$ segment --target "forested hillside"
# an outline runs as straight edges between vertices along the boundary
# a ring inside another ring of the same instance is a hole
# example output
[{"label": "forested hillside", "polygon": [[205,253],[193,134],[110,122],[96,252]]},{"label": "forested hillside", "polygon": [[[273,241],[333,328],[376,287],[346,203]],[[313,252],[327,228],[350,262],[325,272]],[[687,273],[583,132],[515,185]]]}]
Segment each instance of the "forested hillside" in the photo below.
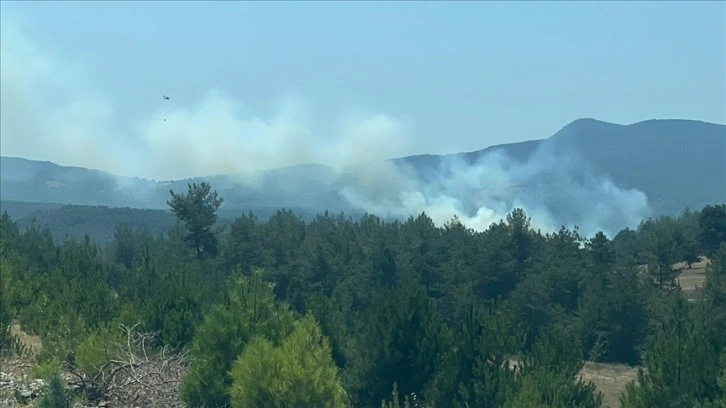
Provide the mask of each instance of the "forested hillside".
[{"label": "forested hillside", "polygon": [[[601,233],[585,237],[570,228],[547,234],[532,228],[529,216],[519,208],[481,233],[468,229],[455,219],[440,228],[425,214],[389,223],[369,214],[358,220],[324,212],[308,223],[290,210],[280,210],[264,222],[251,213],[238,217],[221,233],[217,212],[224,199],[204,183],[169,196],[169,205],[178,222],[162,236],[125,225],[117,227],[112,242],[105,247],[89,239],[68,239],[56,244],[50,232],[36,227],[22,228],[5,213],[0,221],[0,254],[2,258],[2,351],[6,357],[24,353],[8,330],[14,318],[27,332],[39,336],[43,345],[34,358],[33,375],[57,381],[61,371],[74,386],[67,391],[56,381],[39,405],[74,397],[90,404],[156,406],[231,407],[601,407],[602,397],[593,384],[576,378],[585,360],[639,366],[638,380],[628,388],[621,401],[623,407],[723,407],[726,397],[726,205],[709,206],[679,215],[645,220],[634,230],[626,229],[611,238]],[[704,287],[687,298],[679,286],[677,262],[694,263],[701,257],[710,259]]]},{"label": "forested hillside", "polygon": [[501,216],[518,202],[546,211],[553,219],[554,227],[580,225],[603,214],[592,208],[593,201],[602,201],[602,206],[616,215],[602,227],[615,231],[630,225],[623,218],[634,211],[637,198],[627,197],[631,188],[645,195],[637,216],[677,215],[684,207],[697,208],[726,201],[726,125],[687,120],[650,120],[627,125],[608,123],[592,119],[578,119],[547,138],[489,147],[469,153],[412,156],[334,168],[326,165],[300,165],[263,171],[198,177],[186,180],[158,181],[118,176],[99,171],[13,157],[0,157],[0,196],[5,200],[19,202],[164,209],[169,189],[181,190],[190,182],[210,182],[227,198],[221,210],[237,214],[249,210],[265,219],[279,208],[292,208],[307,219],[326,210],[358,215],[367,211],[386,218],[401,218],[420,211],[399,197],[403,194],[420,194],[428,204],[458,202],[451,210],[463,216],[473,216],[483,207],[492,210],[506,207]]},{"label": "forested hillside", "polygon": [[34,227],[47,230],[53,235],[55,242],[61,242],[65,239],[71,237],[79,239],[87,235],[96,243],[104,246],[113,242],[115,229],[122,223],[132,228],[141,228],[154,235],[165,234],[175,224],[175,218],[169,211],[131,208],[113,208],[101,206],[87,206],[0,201],[0,211],[7,213],[18,225],[22,229]]},{"label": "forested hillside", "polygon": [[[32,203],[0,200],[0,213],[5,212],[23,229],[33,226],[50,231],[57,243],[69,237],[80,239],[87,235],[96,243],[104,246],[113,242],[115,229],[121,224],[125,224],[129,227],[145,229],[153,235],[166,234],[175,222],[174,215],[167,209],[146,209],[138,208],[56,204],[50,203]],[[233,221],[236,217],[244,212],[234,209],[220,208],[218,212],[218,222],[222,228]],[[261,220],[267,220],[280,208],[272,207],[256,207],[254,213]],[[314,219],[317,214],[300,208],[288,208],[307,221]]]}]

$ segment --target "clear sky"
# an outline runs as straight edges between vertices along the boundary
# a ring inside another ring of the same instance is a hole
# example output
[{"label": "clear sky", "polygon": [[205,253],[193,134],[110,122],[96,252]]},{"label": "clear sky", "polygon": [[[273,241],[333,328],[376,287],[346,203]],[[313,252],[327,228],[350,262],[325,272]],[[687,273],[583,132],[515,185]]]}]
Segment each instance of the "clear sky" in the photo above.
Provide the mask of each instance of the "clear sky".
[{"label": "clear sky", "polygon": [[[335,134],[335,122],[351,108],[390,130],[403,122],[411,139],[390,154],[437,153],[481,149],[488,145],[548,137],[576,118],[587,117],[624,124],[655,118],[680,118],[726,123],[726,2],[616,2],[612,1],[504,2],[304,2],[148,2],[12,2],[2,1],[3,52],[16,37],[5,34],[6,25],[20,29],[25,42],[69,63],[45,75],[65,75],[68,67],[81,67],[83,84],[113,110],[113,122],[120,139],[133,140],[130,123],[159,114],[162,93],[171,96],[166,112],[200,109],[212,90],[241,106],[246,116],[268,118],[286,111],[294,118],[305,117],[307,138]],[[33,155],[31,146],[5,142],[2,154]],[[255,126],[239,128],[249,138],[254,137]],[[3,66],[4,86],[12,70]],[[1,136],[11,138],[9,124]],[[18,41],[13,55],[23,54]],[[386,144],[386,139],[379,138],[370,143]],[[5,94],[3,104],[15,103]]]}]

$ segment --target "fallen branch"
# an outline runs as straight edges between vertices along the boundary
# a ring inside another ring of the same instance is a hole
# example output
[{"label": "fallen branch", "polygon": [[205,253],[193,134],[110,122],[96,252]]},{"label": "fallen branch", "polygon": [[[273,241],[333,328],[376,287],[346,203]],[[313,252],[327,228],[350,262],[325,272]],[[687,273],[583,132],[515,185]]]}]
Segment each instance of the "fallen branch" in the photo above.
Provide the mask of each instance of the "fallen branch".
[{"label": "fallen branch", "polygon": [[88,373],[72,365],[67,365],[67,370],[80,381],[75,384],[84,391],[91,402],[98,403],[105,401],[108,407],[151,406],[161,405],[171,408],[186,406],[179,399],[179,387],[191,361],[187,352],[172,352],[166,347],[152,351],[148,347],[156,337],[155,333],[142,333],[137,330],[138,324],[130,326],[120,325],[125,334],[125,341],[114,345],[116,349],[115,357],[105,363],[93,373]]}]

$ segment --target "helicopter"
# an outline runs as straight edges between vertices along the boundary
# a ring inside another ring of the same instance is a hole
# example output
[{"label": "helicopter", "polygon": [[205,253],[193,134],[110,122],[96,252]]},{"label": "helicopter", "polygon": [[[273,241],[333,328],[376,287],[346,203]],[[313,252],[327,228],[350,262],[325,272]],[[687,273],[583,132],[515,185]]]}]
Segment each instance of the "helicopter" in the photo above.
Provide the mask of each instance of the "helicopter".
[{"label": "helicopter", "polygon": [[[170,101],[170,97],[164,94],[163,96],[162,94],[162,99],[166,101]],[[162,121],[166,122],[168,120],[165,118],[158,118],[154,120]]]}]

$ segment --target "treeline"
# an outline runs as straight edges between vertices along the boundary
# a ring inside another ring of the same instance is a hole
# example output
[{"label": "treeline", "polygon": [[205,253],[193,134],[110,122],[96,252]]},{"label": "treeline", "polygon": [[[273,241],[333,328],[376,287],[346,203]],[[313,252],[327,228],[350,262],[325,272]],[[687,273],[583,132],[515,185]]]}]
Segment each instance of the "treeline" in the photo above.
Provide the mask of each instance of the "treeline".
[{"label": "treeline", "polygon": [[[437,406],[442,407],[600,407],[602,398],[591,384],[576,379],[584,360],[643,365],[637,381],[622,398],[624,407],[717,407],[726,402],[726,205],[709,206],[677,216],[645,220],[634,230],[625,229],[610,239],[602,233],[586,238],[565,227],[552,234],[534,230],[526,213],[520,208],[482,232],[471,231],[455,219],[438,229],[425,213],[402,222],[384,222],[371,214],[358,219],[325,213],[308,223],[291,211],[280,210],[264,223],[251,213],[237,218],[224,231],[216,228],[216,211],[223,200],[204,183],[183,194],[173,194],[168,202],[180,221],[164,237],[119,225],[112,244],[101,248],[88,238],[55,244],[50,233],[33,226],[23,231],[5,214],[0,221],[3,326],[16,317],[25,329],[41,336],[44,348],[37,358],[39,367],[57,367],[62,363],[91,372],[110,357],[104,345],[118,336],[117,326],[142,322],[145,329],[159,333],[155,347],[169,346],[190,352],[194,359],[180,390],[183,401],[194,407],[314,406],[323,407]],[[676,262],[693,263],[703,256],[710,259],[705,286],[689,302],[677,283]]]},{"label": "treeline", "polygon": [[47,230],[52,234],[56,243],[61,243],[68,237],[82,238],[87,235],[96,243],[102,246],[106,246],[113,242],[115,229],[123,223],[132,228],[142,228],[149,231],[155,235],[166,234],[176,221],[174,215],[166,210],[161,210],[130,208],[116,208],[101,206],[68,205],[41,203],[29,203],[6,201],[0,201],[0,211],[5,212],[23,229],[35,227]]},{"label": "treeline", "polygon": [[[70,237],[80,239],[87,235],[98,245],[105,246],[113,242],[115,229],[121,224],[125,224],[130,228],[147,230],[155,235],[166,234],[174,224],[176,220],[173,214],[167,209],[152,209],[46,203],[35,203],[0,200],[0,213],[5,212],[23,229],[34,226],[50,231],[58,244]],[[239,210],[239,205],[221,207],[218,212],[219,224],[229,224],[242,212],[250,210],[261,220],[268,220],[280,207],[257,202],[247,203],[244,210]],[[319,214],[309,208],[301,207],[299,208],[290,208],[295,214],[308,221],[313,219]],[[347,214],[356,217],[363,214]]]}]

